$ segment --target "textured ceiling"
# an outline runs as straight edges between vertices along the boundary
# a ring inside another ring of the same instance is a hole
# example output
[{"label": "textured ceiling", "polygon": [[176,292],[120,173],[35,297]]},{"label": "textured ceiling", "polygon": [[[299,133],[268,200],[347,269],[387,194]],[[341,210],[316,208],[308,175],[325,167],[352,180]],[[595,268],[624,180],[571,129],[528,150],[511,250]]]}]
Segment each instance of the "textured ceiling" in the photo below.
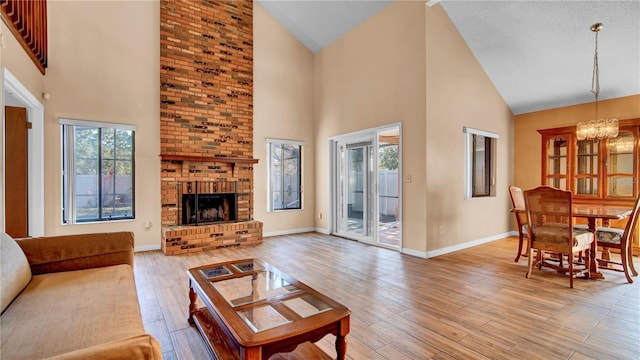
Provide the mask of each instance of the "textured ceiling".
[{"label": "textured ceiling", "polygon": [[[467,1],[444,0],[437,5],[443,7],[514,114],[522,113],[594,101],[594,95],[590,92],[594,45],[594,35],[588,28],[597,21],[605,24],[599,35],[600,99],[616,98],[640,93],[640,0],[614,1]],[[390,4],[393,1],[279,0],[257,0],[269,13],[313,52],[317,52]]]},{"label": "textured ceiling", "polygon": [[442,1],[441,4],[513,112],[517,114],[593,101],[595,96],[590,92],[595,41],[595,34],[589,29],[593,23],[602,22],[605,28],[599,32],[600,99],[616,98],[640,93],[640,1]]},{"label": "textured ceiling", "polygon": [[260,5],[310,50],[315,53],[339,38],[394,1],[379,0],[374,1],[360,0],[343,1],[337,0],[256,0]]}]

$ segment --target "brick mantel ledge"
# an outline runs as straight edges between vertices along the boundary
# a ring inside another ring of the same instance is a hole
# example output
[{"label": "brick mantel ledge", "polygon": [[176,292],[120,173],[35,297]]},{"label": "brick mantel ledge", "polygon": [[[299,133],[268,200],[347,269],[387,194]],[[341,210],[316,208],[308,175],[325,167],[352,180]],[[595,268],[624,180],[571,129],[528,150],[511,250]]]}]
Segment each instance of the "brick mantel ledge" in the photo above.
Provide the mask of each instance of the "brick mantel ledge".
[{"label": "brick mantel ledge", "polygon": [[235,163],[250,163],[254,164],[259,162],[259,159],[249,158],[226,157],[210,156],[179,155],[165,154],[161,154],[161,161],[177,161],[182,162],[186,161],[203,162],[208,162]]},{"label": "brick mantel ledge", "polygon": [[231,164],[232,174],[235,174],[235,166],[237,163],[254,164],[258,163],[260,159],[248,158],[227,157],[209,156],[178,155],[164,154],[161,157],[161,161],[169,161],[180,162],[180,163],[193,161],[194,162],[210,162],[227,163]]}]

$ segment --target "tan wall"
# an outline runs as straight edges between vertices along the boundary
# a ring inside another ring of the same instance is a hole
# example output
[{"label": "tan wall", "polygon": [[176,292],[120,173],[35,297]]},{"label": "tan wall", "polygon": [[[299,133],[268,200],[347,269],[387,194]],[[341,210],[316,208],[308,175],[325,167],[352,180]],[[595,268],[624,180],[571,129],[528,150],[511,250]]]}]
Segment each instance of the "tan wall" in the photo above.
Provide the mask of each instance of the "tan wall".
[{"label": "tan wall", "polygon": [[[536,187],[541,184],[541,161],[542,151],[541,136],[536,130],[575,125],[579,122],[593,118],[595,109],[594,102],[540,111],[515,116],[515,165],[514,184],[525,189]],[[598,102],[598,112],[601,117],[615,117],[619,119],[640,118],[640,95],[634,95],[625,97]]]},{"label": "tan wall", "polygon": [[[510,110],[440,5],[426,8],[426,76],[427,92],[426,96],[427,120],[426,138],[427,174],[427,249],[431,251],[471,241],[504,234],[510,227],[508,186],[513,178],[512,166],[513,162],[513,116]],[[496,179],[497,195],[493,197],[464,200],[464,126],[470,127],[499,134]]]},{"label": "tan wall", "polygon": [[[45,90],[52,96],[45,104],[45,231],[46,235],[109,231],[134,231],[136,240],[136,247],[160,246],[160,202],[159,115],[159,2],[75,2],[53,1],[48,3],[49,39],[49,65],[45,79]],[[136,219],[132,221],[108,222],[97,224],[61,225],[61,129],[58,121],[59,117],[106,122],[131,124],[136,126],[135,188],[136,194]],[[143,222],[151,222],[150,231],[145,231]]]},{"label": "tan wall", "polygon": [[[4,84],[4,81],[1,69],[5,67],[27,88],[36,99],[41,99],[41,94],[44,88],[44,77],[40,72],[8,28],[4,22],[0,20],[0,33],[4,35],[6,48],[0,48],[0,84]],[[4,230],[4,221],[3,206],[0,206],[0,217],[3,226],[2,230]],[[4,180],[0,173],[0,191],[4,191]],[[3,150],[4,146],[0,146],[0,161],[4,161]],[[3,98],[3,86],[0,86],[0,102]],[[4,121],[0,128],[0,134],[3,134],[4,128]]]},{"label": "tan wall", "polygon": [[1,31],[4,36],[7,47],[0,50],[2,62],[2,66],[6,67],[37,99],[40,99],[44,84],[44,77],[30,58],[4,22],[0,20]]},{"label": "tan wall", "polygon": [[339,135],[398,122],[402,122],[402,172],[412,176],[412,182],[403,185],[403,229],[404,247],[425,252],[426,223],[425,134],[425,55],[424,2],[395,2],[365,22],[315,55],[314,83],[315,89],[316,212],[323,214],[323,219],[316,218],[316,228],[330,230],[329,138]]},{"label": "tan wall", "polygon": [[[264,221],[266,233],[313,227],[329,230],[329,158],[328,139],[333,136],[398,122],[403,126],[403,174],[412,176],[412,182],[403,184],[404,247],[421,253],[508,231],[507,193],[499,191],[497,198],[463,201],[463,146],[462,125],[499,133],[498,189],[505,189],[512,178],[512,137],[511,114],[440,6],[430,8],[419,2],[395,2],[314,56],[255,4],[254,156],[261,161],[255,168],[255,219]],[[129,230],[136,232],[137,246],[157,246],[160,240],[159,99],[159,10],[157,2],[128,2],[124,11],[122,2],[51,2],[49,7],[50,65],[46,78],[37,83],[37,69],[17,75],[36,95],[46,90],[52,97],[45,104],[45,234],[76,233],[94,231]],[[136,220],[129,222],[66,226],[60,224],[61,155],[59,117],[136,124]],[[305,211],[266,214],[266,146],[264,141],[267,136],[305,141]],[[151,231],[145,231],[142,224],[148,220],[153,224]],[[15,68],[25,62],[10,60]]]},{"label": "tan wall", "polygon": [[[254,218],[264,223],[264,231],[266,235],[277,233],[314,228],[315,201],[314,182],[315,182],[313,120],[313,54],[267,13],[258,3],[254,2],[254,157],[260,160],[254,167]],[[303,210],[299,210],[271,213],[267,212],[267,153],[266,138],[273,138],[304,141],[303,156]]]}]

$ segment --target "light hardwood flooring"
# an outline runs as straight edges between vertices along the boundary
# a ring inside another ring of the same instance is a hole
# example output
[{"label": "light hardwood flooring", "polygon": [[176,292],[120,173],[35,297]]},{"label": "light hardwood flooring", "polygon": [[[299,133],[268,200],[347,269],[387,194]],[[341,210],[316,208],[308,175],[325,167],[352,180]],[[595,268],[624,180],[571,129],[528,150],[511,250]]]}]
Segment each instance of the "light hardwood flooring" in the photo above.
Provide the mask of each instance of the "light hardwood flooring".
[{"label": "light hardwood flooring", "polygon": [[[145,329],[160,341],[166,359],[209,359],[208,354],[198,332],[187,323],[188,293],[187,269],[205,264],[241,258],[258,257],[351,308],[351,330],[347,338],[347,357],[354,359],[640,359],[640,276],[629,285],[622,273],[605,271],[605,280],[576,280],[570,290],[568,278],[546,270],[535,270],[531,279],[525,279],[527,258],[513,263],[518,238],[509,238],[429,259],[418,258],[348,240],[314,233],[267,238],[261,246],[228,248],[182,256],[165,256],[159,251],[136,253],[134,268]],[[334,357],[333,338],[330,334],[317,344],[326,352]],[[636,268],[640,268],[640,258],[634,257]]]}]

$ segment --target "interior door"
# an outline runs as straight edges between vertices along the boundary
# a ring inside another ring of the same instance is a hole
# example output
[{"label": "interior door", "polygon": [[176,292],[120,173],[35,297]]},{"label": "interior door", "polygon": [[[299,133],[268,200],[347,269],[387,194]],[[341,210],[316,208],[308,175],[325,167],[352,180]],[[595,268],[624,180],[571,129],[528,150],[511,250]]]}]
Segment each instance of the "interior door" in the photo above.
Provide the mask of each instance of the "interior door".
[{"label": "interior door", "polygon": [[6,106],[5,109],[5,178],[5,214],[6,232],[11,236],[15,238],[28,237],[28,174],[27,127],[27,117],[26,108]]}]

